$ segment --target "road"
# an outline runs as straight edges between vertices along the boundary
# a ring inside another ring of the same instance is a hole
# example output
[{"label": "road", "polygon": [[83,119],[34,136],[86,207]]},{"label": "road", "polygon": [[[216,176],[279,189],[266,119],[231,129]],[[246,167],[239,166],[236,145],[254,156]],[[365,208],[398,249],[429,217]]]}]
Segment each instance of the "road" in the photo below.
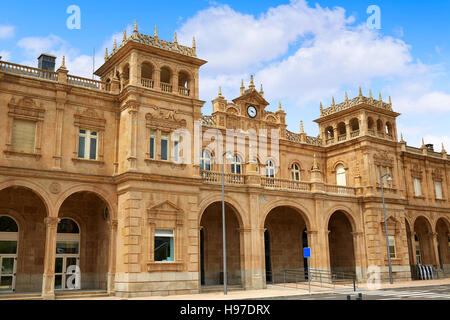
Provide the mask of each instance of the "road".
[{"label": "road", "polygon": [[360,292],[362,295],[362,300],[450,300],[450,285],[437,285],[435,286],[427,286],[403,288],[384,289],[376,290],[358,290],[354,293],[353,290],[338,290],[334,293],[315,294],[309,295],[287,296],[282,297],[266,298],[268,300],[347,300],[347,296],[351,295],[351,300],[355,300]]}]

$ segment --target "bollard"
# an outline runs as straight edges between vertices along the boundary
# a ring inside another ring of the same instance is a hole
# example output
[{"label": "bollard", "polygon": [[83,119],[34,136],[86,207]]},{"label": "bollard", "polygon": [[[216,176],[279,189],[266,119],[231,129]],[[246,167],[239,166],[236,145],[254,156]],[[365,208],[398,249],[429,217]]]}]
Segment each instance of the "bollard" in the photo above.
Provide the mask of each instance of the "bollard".
[{"label": "bollard", "polygon": [[358,300],[363,300],[362,297],[362,293],[359,293],[357,298],[355,299]]},{"label": "bollard", "polygon": [[349,295],[347,295],[347,300],[351,300],[351,296]]}]

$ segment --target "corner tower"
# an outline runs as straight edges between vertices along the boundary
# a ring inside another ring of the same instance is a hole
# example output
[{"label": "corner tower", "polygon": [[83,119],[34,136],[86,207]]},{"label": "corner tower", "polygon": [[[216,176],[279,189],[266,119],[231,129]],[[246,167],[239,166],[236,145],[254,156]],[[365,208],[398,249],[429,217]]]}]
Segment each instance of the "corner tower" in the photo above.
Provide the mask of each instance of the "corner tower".
[{"label": "corner tower", "polygon": [[398,142],[396,126],[396,119],[400,114],[393,111],[391,97],[388,103],[384,102],[380,93],[378,100],[373,99],[371,91],[369,97],[363,96],[361,88],[359,90],[359,96],[352,99],[348,99],[347,92],[345,101],[336,105],[333,98],[332,104],[329,108],[323,109],[322,102],[320,106],[320,118],[314,121],[319,124],[320,137],[325,145],[332,145],[362,136],[371,136]]}]

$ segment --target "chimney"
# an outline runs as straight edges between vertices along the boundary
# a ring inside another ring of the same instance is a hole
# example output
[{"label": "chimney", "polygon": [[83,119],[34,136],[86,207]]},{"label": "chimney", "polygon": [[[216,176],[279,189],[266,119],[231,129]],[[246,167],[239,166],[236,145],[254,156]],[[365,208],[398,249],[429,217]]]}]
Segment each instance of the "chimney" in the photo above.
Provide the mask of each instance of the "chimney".
[{"label": "chimney", "polygon": [[426,144],[425,147],[426,147],[428,151],[434,152],[434,145],[432,144]]},{"label": "chimney", "polygon": [[54,72],[55,71],[56,57],[48,54],[43,53],[43,54],[40,55],[38,59],[38,68],[41,69]]}]

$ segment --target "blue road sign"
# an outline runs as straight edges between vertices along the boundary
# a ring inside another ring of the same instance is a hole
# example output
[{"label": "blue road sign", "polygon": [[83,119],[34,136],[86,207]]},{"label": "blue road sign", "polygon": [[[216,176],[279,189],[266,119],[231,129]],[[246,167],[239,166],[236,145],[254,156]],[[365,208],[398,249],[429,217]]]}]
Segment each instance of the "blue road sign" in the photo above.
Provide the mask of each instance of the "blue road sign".
[{"label": "blue road sign", "polygon": [[310,258],[311,256],[311,248],[305,248],[303,249],[304,257],[305,258]]}]

